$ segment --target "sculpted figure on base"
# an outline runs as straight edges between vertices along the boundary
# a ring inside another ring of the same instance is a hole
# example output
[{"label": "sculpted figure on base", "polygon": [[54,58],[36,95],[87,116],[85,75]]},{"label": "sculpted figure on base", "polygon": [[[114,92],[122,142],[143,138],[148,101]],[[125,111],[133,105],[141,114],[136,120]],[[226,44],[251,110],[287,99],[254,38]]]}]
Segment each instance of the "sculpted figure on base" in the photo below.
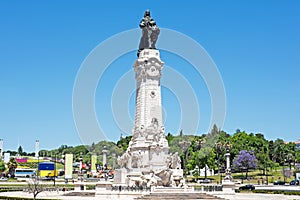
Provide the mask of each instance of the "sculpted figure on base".
[{"label": "sculpted figure on base", "polygon": [[156,42],[158,38],[158,36],[160,32],[159,28],[156,24],[156,23],[150,15],[150,11],[148,10],[146,10],[144,16],[139,25],[142,30],[142,35],[139,46],[138,55],[144,49],[156,49]]}]

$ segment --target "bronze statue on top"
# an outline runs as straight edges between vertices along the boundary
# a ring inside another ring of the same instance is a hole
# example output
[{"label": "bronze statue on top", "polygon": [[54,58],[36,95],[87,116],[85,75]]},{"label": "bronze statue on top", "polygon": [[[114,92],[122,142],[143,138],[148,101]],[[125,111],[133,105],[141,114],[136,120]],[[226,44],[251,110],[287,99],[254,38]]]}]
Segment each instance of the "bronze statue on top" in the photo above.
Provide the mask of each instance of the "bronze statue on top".
[{"label": "bronze statue on top", "polygon": [[144,49],[156,49],[155,45],[159,35],[160,31],[156,23],[150,15],[150,11],[148,10],[146,10],[144,16],[139,25],[142,30],[142,35],[139,46],[138,55]]}]

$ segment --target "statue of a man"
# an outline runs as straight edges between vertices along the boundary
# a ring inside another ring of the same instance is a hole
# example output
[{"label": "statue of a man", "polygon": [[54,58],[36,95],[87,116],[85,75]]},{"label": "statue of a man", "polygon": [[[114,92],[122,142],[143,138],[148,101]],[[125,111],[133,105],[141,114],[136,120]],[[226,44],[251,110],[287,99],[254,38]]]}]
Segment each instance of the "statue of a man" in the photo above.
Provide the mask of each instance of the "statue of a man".
[{"label": "statue of a man", "polygon": [[150,11],[148,10],[146,10],[144,16],[139,25],[142,30],[142,36],[140,41],[138,55],[141,50],[149,48],[150,49],[154,49],[156,48],[155,45],[159,35],[160,31],[158,27],[155,22],[150,15]]}]

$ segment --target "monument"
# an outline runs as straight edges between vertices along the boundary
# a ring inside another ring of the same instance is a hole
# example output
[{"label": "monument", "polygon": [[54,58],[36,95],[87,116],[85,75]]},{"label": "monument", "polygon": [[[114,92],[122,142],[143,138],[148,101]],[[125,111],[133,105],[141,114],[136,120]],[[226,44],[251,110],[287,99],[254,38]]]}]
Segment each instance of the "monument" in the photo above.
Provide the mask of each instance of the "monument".
[{"label": "monument", "polygon": [[230,160],[230,152],[229,154],[230,149],[230,145],[226,145],[226,155],[225,153],[226,161],[226,166],[225,173],[226,175],[223,181],[222,180],[223,192],[230,193],[234,194],[235,192],[235,183],[232,181],[233,179],[231,175]]},{"label": "monument", "polygon": [[140,42],[138,53],[138,57],[134,63],[134,67],[136,82],[136,105],[134,126],[132,132],[132,139],[126,152],[117,159],[120,169],[115,169],[115,183],[124,184],[131,186],[163,186],[167,187],[174,186],[182,186],[183,182],[183,172],[181,168],[181,160],[177,153],[169,154],[169,148],[168,143],[165,137],[165,129],[162,117],[161,88],[160,81],[162,75],[162,71],[164,63],[161,59],[159,50],[156,49],[156,43],[160,31],[154,20],[151,16],[148,9],[139,25],[142,30],[142,36]]},{"label": "monument", "polygon": [[35,143],[35,158],[38,158],[39,156],[39,140],[36,140]]}]

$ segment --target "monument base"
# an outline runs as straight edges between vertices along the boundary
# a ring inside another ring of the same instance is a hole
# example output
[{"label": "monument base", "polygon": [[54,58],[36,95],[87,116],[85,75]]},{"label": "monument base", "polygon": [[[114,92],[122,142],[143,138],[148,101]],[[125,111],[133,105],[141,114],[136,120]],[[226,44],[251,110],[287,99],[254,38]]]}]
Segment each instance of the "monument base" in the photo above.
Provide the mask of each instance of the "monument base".
[{"label": "monument base", "polygon": [[186,186],[184,187],[152,187],[151,190],[152,193],[194,193],[194,189],[195,188]]},{"label": "monument base", "polygon": [[223,180],[222,183],[223,189],[223,193],[230,194],[235,194],[235,183],[229,180]]},{"label": "monument base", "polygon": [[74,184],[74,191],[85,191],[86,189],[86,183],[82,182],[77,182],[75,183]]},{"label": "monument base", "polygon": [[127,169],[123,168],[119,169],[115,169],[114,174],[114,183],[117,184],[125,184],[126,182],[128,171]]},{"label": "monument base", "polygon": [[96,195],[100,193],[101,194],[110,192],[112,189],[112,183],[107,181],[101,181],[96,183],[95,192]]}]

